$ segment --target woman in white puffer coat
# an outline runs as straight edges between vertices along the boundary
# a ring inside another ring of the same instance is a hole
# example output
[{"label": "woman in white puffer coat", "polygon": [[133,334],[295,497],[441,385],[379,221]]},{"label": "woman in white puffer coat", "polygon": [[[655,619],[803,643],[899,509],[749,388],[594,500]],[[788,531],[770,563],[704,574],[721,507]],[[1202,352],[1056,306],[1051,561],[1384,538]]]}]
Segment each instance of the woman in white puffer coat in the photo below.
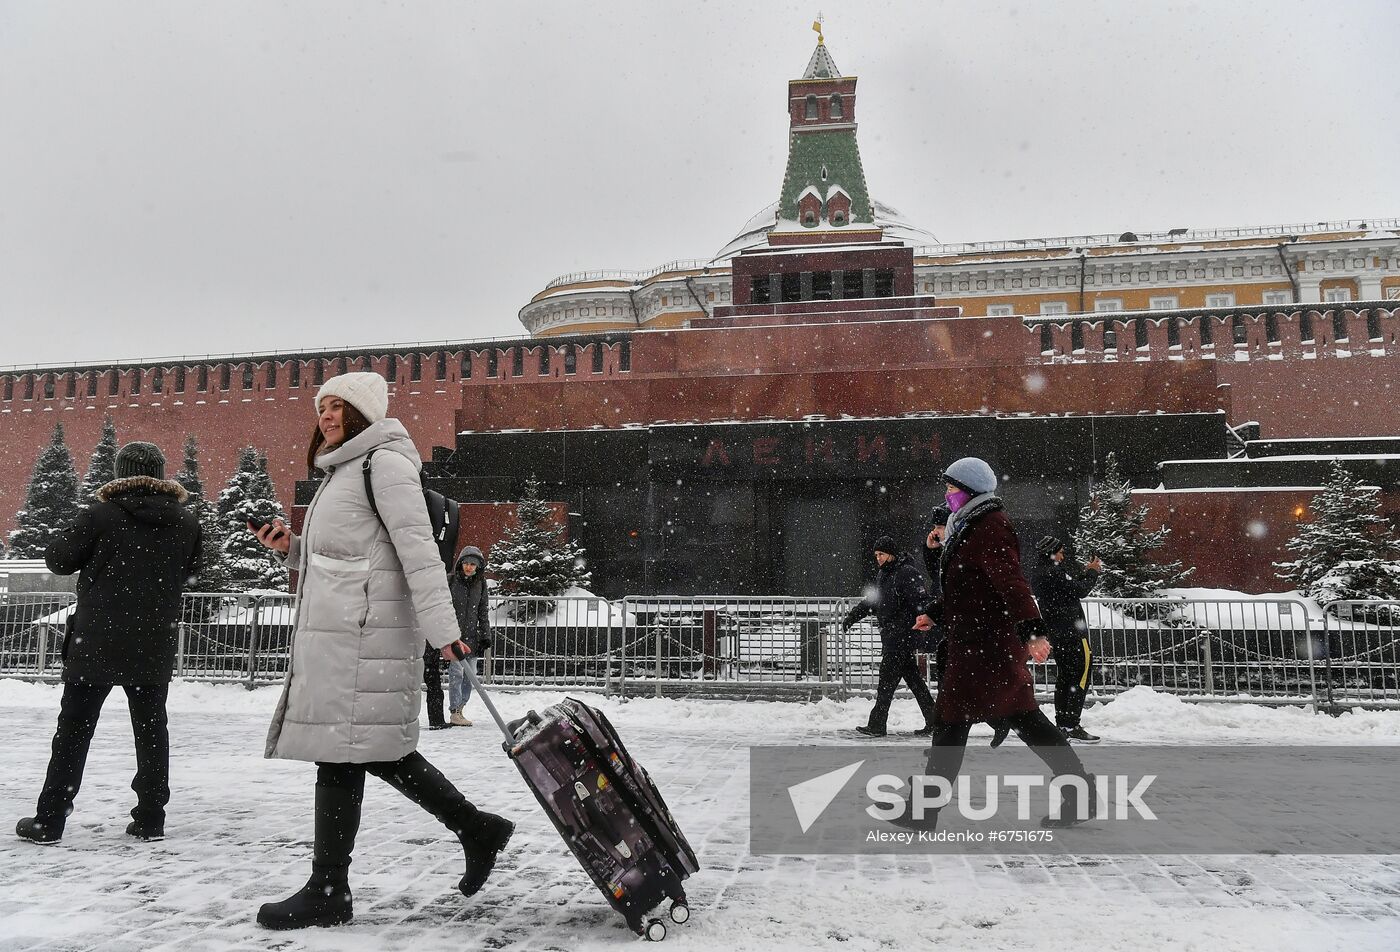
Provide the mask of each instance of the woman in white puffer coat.
[{"label": "woman in white puffer coat", "polygon": [[[352,919],[352,900],[347,873],[358,827],[366,772],[384,780],[439,819],[460,839],[467,863],[458,889],[469,897],[481,888],[515,827],[510,821],[477,809],[416,750],[424,640],[450,658],[463,651],[446,576],[430,526],[420,483],[421,458],[401,422],[387,417],[387,385],[378,373],[348,373],[327,380],[317,393],[318,424],[308,451],[308,464],[326,473],[307,510],[302,535],[293,535],[280,520],[256,530],[260,543],[283,554],[300,576],[288,674],[268,734],[265,756],[315,762],[318,766],[312,875],[304,887],[288,899],[260,907],[258,923],[275,930],[337,924]],[[370,506],[361,466],[372,450],[371,477],[378,517]]]}]

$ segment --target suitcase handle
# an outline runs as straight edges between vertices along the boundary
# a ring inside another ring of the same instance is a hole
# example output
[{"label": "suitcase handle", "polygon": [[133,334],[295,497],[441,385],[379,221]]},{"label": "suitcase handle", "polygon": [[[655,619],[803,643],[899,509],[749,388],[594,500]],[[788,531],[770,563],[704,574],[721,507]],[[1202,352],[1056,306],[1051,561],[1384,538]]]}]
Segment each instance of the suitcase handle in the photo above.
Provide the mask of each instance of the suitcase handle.
[{"label": "suitcase handle", "polygon": [[515,734],[512,729],[502,717],[495,706],[489,694],[485,691],[472,666],[463,666],[465,674],[474,691],[481,699],[505,737],[505,746],[508,751],[515,741]]}]

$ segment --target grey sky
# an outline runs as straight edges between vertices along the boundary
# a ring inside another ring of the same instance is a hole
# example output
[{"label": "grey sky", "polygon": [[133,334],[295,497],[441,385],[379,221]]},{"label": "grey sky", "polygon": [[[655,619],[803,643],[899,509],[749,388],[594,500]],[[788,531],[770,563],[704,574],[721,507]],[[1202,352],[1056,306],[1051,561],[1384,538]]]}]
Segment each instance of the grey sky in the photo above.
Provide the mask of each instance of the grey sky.
[{"label": "grey sky", "polygon": [[838,67],[857,76],[862,157],[872,194],[947,241],[1400,215],[1400,68],[1394,55],[1400,8],[1395,2],[850,3],[706,2],[362,3],[0,2],[0,365],[522,334],[514,314],[553,275],[581,268],[639,268],[714,253],[755,211],[777,198],[786,150],[785,81],[801,74],[816,38],[808,26],[820,8]]}]

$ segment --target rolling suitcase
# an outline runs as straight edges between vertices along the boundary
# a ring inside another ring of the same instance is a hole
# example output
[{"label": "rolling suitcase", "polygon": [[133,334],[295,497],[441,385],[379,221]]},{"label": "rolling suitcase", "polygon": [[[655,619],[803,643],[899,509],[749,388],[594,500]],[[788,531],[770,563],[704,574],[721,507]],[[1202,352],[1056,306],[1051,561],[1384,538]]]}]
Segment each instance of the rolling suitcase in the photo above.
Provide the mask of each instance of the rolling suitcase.
[{"label": "rolling suitcase", "polygon": [[666,938],[666,924],[653,913],[669,898],[669,919],[678,924],[688,921],[689,911],[682,882],[699,869],[698,861],[648,774],[629,754],[605,715],[573,697],[507,724],[469,667],[467,676],[506,738],[503,747],[571,850],[610,903],[636,933],[656,942]]}]

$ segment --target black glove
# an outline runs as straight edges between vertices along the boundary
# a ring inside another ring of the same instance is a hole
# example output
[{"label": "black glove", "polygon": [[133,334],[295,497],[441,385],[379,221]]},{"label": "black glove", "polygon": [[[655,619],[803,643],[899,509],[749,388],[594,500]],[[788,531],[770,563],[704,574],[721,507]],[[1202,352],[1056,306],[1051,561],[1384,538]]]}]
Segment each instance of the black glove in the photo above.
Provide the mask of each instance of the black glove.
[{"label": "black glove", "polygon": [[1040,637],[1049,639],[1049,632],[1042,619],[1038,617],[1025,620],[1017,624],[1016,630],[1023,643],[1028,642],[1034,638]]},{"label": "black glove", "polygon": [[926,602],[917,609],[919,614],[926,615],[937,625],[941,624],[943,612],[943,601],[941,597],[932,599]]},{"label": "black glove", "polygon": [[479,654],[487,652],[492,648],[494,641],[489,637],[483,637],[479,639]]}]

